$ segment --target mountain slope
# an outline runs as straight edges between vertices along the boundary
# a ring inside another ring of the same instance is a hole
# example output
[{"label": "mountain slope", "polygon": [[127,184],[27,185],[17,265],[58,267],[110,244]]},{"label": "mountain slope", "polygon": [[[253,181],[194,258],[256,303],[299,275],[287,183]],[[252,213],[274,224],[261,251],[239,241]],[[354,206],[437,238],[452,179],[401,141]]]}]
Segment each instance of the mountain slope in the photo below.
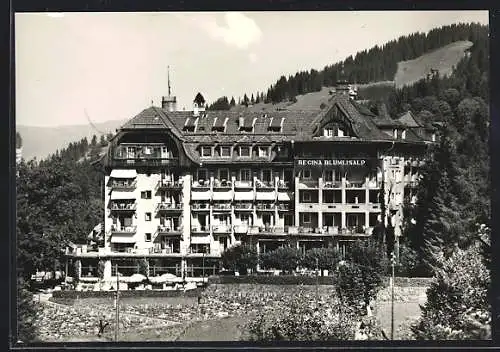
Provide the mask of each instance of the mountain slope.
[{"label": "mountain slope", "polygon": [[453,69],[466,54],[466,51],[474,44],[469,41],[457,41],[412,60],[398,62],[398,69],[395,76],[395,85],[399,88],[403,86],[412,84],[423,78],[434,69],[434,70],[438,70],[441,76],[447,76],[451,74]]},{"label": "mountain slope", "polygon": [[74,142],[86,137],[90,141],[94,134],[99,138],[101,134],[114,133],[117,128],[124,124],[127,120],[114,120],[95,124],[96,129],[90,125],[73,125],[57,127],[40,127],[19,125],[15,128],[20,134],[23,141],[22,152],[24,160],[29,160],[35,157],[39,160],[46,157],[60,149],[65,148],[70,142]]}]

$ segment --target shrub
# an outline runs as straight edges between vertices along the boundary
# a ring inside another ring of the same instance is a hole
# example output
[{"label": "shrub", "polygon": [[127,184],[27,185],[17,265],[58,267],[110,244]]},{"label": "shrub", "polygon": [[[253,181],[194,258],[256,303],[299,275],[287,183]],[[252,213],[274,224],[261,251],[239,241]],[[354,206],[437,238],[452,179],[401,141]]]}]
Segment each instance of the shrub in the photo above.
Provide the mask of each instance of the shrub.
[{"label": "shrub", "polygon": [[255,246],[245,244],[234,246],[229,248],[222,253],[221,259],[223,267],[231,270],[238,271],[243,274],[246,274],[249,269],[254,269],[257,265],[258,259],[257,252]]},{"label": "shrub", "polygon": [[298,267],[302,260],[302,255],[299,249],[291,247],[282,247],[273,251],[261,254],[260,259],[262,266],[266,268],[272,268],[280,270],[290,273],[294,271]]},{"label": "shrub", "polygon": [[365,241],[361,240],[356,242],[351,246],[346,254],[346,259],[345,263],[341,262],[336,273],[337,277],[337,292],[342,301],[353,308],[357,314],[362,314],[366,312],[366,308],[376,296],[378,291],[382,286],[387,263],[384,259],[384,252],[382,246],[372,241]]},{"label": "shrub", "polygon": [[336,266],[340,260],[340,253],[336,249],[332,248],[314,248],[305,252],[301,264],[304,267],[311,269],[316,269],[316,265],[321,270],[327,270],[332,271]]},{"label": "shrub", "polygon": [[491,338],[490,324],[491,320],[490,306],[488,300],[488,291],[490,283],[490,277],[488,269],[485,265],[482,257],[483,249],[478,245],[474,245],[466,250],[457,249],[448,260],[441,259],[442,266],[437,272],[434,280],[427,292],[427,302],[422,308],[422,314],[418,322],[412,329],[416,339],[428,339],[432,340],[445,339],[461,340],[466,339],[487,339]]},{"label": "shrub", "polygon": [[36,330],[33,323],[36,317],[36,310],[33,301],[33,295],[28,289],[28,284],[20,277],[17,284],[17,312],[16,316],[17,320],[17,334],[15,342],[20,341],[27,343],[35,340],[36,336]]},{"label": "shrub", "polygon": [[289,300],[286,305],[282,305],[274,310],[268,310],[259,312],[255,318],[251,319],[245,328],[247,335],[241,338],[245,340],[256,341],[322,341],[349,340],[354,338],[355,327],[356,323],[354,318],[350,311],[340,312],[339,302],[334,303],[328,302],[328,306],[323,302],[317,309],[311,302],[310,298],[302,293]]}]

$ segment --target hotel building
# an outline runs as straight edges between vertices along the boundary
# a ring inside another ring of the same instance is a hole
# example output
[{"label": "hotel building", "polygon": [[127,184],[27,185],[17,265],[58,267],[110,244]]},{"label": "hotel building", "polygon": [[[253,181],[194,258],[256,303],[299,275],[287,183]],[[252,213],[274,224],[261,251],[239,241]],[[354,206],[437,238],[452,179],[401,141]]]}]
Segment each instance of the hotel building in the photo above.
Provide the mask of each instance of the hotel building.
[{"label": "hotel building", "polygon": [[83,277],[97,275],[97,261],[104,261],[104,278],[114,277],[116,265],[121,274],[130,275],[136,272],[138,258],[147,259],[150,276],[170,272],[179,276],[202,276],[200,268],[216,264],[223,251],[229,247],[242,242],[252,243],[261,254],[288,243],[304,251],[316,247],[340,246],[355,239],[371,237],[374,226],[382,220],[391,225],[397,239],[401,234],[404,199],[415,201],[414,191],[426,149],[435,140],[434,129],[424,125],[409,112],[397,118],[376,115],[355,99],[355,94],[346,82],[339,82],[325,106],[307,111],[286,110],[261,112],[206,111],[195,102],[192,111],[177,111],[175,97],[162,97],[162,107],[149,107],[123,125],[111,141],[101,165],[105,175],[103,236],[99,248],[80,247],[68,253]]}]

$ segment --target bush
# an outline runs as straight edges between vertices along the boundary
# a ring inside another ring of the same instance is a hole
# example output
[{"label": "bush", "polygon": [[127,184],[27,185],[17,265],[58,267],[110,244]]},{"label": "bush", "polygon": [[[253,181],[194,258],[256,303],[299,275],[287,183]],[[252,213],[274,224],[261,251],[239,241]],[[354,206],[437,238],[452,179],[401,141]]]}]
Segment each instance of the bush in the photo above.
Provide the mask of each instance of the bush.
[{"label": "bush", "polygon": [[332,271],[336,266],[340,260],[340,253],[336,249],[332,248],[314,248],[305,252],[301,264],[304,267],[310,269],[316,269],[317,266],[321,270],[327,270]]},{"label": "bush", "polygon": [[257,265],[258,259],[256,248],[253,246],[245,244],[234,246],[229,248],[223,252],[221,258],[222,264],[224,268],[233,270],[238,271],[243,274],[246,274],[249,269],[255,269]]},{"label": "bush", "polygon": [[343,303],[353,308],[357,314],[364,314],[368,305],[376,297],[378,290],[383,286],[386,263],[382,246],[372,241],[365,241],[361,240],[356,242],[351,246],[346,254],[346,261],[339,263],[337,274],[337,292]]},{"label": "bush", "polygon": [[28,289],[28,284],[23,279],[19,278],[17,284],[17,313],[16,317],[17,319],[17,335],[14,342],[21,341],[27,343],[35,340],[36,336],[36,330],[33,323],[36,318],[36,310],[33,301],[33,295]]},{"label": "bush", "polygon": [[280,307],[273,311],[268,310],[259,312],[256,317],[249,322],[245,328],[247,335],[241,338],[245,340],[256,341],[322,341],[349,340],[354,338],[355,328],[355,320],[351,313],[347,311],[340,314],[339,302],[319,305],[318,309],[310,302],[310,298],[303,294],[299,294],[287,302],[287,304]]},{"label": "bush", "polygon": [[412,329],[416,339],[436,340],[445,339],[459,340],[466,339],[491,339],[490,325],[491,319],[490,305],[488,301],[488,291],[490,283],[489,269],[485,266],[482,255],[484,251],[477,244],[465,250],[459,249],[447,260],[441,259],[442,267],[437,272],[434,280],[427,292],[427,302],[422,308],[422,314],[420,320]]},{"label": "bush", "polygon": [[302,260],[302,254],[299,249],[292,247],[282,247],[273,251],[261,254],[260,259],[261,263],[264,268],[271,268],[275,269],[282,270],[289,273],[293,272],[300,264]]},{"label": "bush", "polygon": [[271,275],[251,275],[247,276],[213,276],[209,278],[209,284],[254,284],[277,285],[317,285],[315,284],[324,285],[332,285],[332,277],[297,276],[289,275],[281,275],[277,276]]}]

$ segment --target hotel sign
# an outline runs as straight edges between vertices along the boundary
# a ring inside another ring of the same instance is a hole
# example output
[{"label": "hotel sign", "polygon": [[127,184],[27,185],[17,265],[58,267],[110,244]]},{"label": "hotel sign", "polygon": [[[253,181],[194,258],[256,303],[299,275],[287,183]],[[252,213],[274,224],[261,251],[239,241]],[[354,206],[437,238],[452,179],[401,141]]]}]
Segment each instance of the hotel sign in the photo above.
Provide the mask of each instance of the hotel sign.
[{"label": "hotel sign", "polygon": [[367,159],[296,159],[296,166],[319,167],[325,167],[346,166],[367,166]]}]

